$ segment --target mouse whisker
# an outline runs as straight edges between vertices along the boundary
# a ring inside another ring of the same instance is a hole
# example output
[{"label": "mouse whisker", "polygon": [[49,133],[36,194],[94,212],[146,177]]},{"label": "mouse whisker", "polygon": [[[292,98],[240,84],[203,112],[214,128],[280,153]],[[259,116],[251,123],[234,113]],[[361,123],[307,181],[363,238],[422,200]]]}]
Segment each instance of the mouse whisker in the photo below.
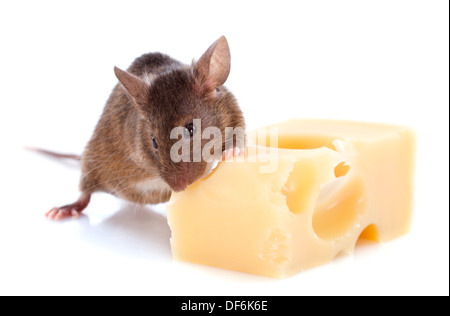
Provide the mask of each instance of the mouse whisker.
[{"label": "mouse whisker", "polygon": [[[111,191],[111,194],[114,194],[119,187],[124,181],[129,179],[129,178],[137,175],[140,173],[136,173],[131,175],[127,177],[126,177],[119,182],[118,183],[115,188]],[[136,168],[135,171],[137,170]]]},{"label": "mouse whisker", "polygon": [[137,174],[139,173],[131,175],[118,177],[117,178],[109,179],[109,180],[98,183],[95,185],[94,185],[87,189],[90,191],[98,186],[100,186],[107,183],[118,180],[126,178],[125,179],[135,176],[139,175]]}]

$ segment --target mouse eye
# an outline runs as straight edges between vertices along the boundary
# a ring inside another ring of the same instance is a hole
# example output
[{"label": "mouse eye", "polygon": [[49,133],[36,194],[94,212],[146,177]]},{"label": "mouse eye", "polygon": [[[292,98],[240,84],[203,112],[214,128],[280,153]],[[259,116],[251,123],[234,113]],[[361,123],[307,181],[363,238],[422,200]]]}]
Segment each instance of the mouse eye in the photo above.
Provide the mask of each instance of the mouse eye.
[{"label": "mouse eye", "polygon": [[196,132],[196,128],[193,123],[189,123],[185,125],[186,138],[187,137],[192,137],[195,133]]},{"label": "mouse eye", "polygon": [[158,147],[158,145],[154,137],[152,137],[152,143],[154,148],[157,149]]}]

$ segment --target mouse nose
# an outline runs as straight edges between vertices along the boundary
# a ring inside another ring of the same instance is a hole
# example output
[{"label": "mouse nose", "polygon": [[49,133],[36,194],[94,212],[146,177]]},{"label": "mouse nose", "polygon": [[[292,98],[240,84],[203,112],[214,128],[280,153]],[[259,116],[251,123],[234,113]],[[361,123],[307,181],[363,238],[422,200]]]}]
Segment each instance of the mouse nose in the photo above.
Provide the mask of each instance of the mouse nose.
[{"label": "mouse nose", "polygon": [[187,179],[177,178],[173,183],[172,181],[171,188],[174,190],[172,191],[178,192],[182,191],[186,189],[188,185],[188,182],[185,180]]},{"label": "mouse nose", "polygon": [[191,182],[189,181],[190,177],[190,171],[189,167],[187,163],[181,162],[179,166],[178,165],[178,170],[172,174],[171,173],[169,184],[174,192],[184,191]]},{"label": "mouse nose", "polygon": [[181,162],[180,163],[175,171],[169,175],[167,183],[169,184],[173,191],[177,192],[185,190],[188,186],[197,180],[204,172],[204,168],[201,164],[197,164]]}]

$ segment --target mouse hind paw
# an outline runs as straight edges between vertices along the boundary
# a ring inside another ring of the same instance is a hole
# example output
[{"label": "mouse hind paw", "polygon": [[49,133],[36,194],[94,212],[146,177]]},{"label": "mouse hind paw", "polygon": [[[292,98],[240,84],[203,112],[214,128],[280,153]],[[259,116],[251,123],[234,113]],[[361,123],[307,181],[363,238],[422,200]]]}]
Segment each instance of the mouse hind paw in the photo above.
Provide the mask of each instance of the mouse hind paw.
[{"label": "mouse hind paw", "polygon": [[78,217],[81,212],[86,208],[89,203],[91,195],[87,193],[83,193],[79,199],[75,202],[61,207],[57,207],[53,208],[44,215],[49,219],[54,220],[60,220],[71,217]]}]

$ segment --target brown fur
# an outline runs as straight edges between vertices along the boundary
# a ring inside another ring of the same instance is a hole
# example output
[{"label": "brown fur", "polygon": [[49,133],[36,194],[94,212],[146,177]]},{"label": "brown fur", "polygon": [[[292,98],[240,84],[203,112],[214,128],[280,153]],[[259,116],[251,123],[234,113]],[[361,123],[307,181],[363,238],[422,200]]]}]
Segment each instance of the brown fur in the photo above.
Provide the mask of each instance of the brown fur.
[{"label": "brown fur", "polygon": [[[233,95],[223,85],[229,71],[229,51],[226,41],[223,37],[212,45],[198,61],[190,66],[184,65],[168,56],[158,53],[145,54],[135,60],[126,72],[116,69],[116,73],[121,83],[115,86],[109,98],[93,135],[82,156],[82,175],[80,183],[81,191],[90,194],[97,191],[103,191],[134,202],[152,204],[167,201],[170,197],[172,189],[194,182],[204,174],[207,162],[187,162],[173,163],[170,158],[170,149],[177,140],[169,139],[170,132],[174,127],[186,125],[194,119],[201,119],[202,129],[211,126],[219,127],[224,134],[224,127],[245,127],[243,115]],[[160,178],[168,184],[165,189],[160,187],[143,191],[136,188],[136,184],[145,180]],[[143,78],[149,74],[150,85],[146,84]],[[158,149],[153,148],[152,137],[157,141]],[[202,145],[209,141],[202,139]]]}]

